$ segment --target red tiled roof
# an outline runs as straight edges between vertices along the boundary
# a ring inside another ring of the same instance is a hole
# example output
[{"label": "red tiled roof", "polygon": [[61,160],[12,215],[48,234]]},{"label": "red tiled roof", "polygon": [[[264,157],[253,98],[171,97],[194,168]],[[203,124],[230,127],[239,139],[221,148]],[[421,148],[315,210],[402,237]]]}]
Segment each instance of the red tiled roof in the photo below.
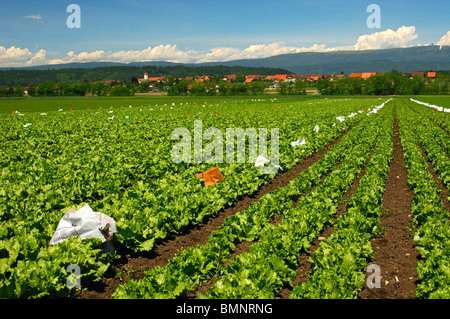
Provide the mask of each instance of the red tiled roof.
[{"label": "red tiled roof", "polygon": [[288,76],[285,74],[278,74],[274,76],[274,80],[286,80]]},{"label": "red tiled roof", "polygon": [[364,72],[366,73],[362,73],[361,77],[365,79],[367,78],[371,78],[369,77],[373,76],[377,74],[374,72]]},{"label": "red tiled roof", "polygon": [[230,81],[234,81],[236,80],[236,76],[238,75],[235,74],[231,74],[233,75],[226,75],[223,77]]},{"label": "red tiled roof", "polygon": [[250,75],[246,76],[246,81],[244,82],[248,83],[254,81],[252,80],[256,80],[260,79],[260,75]]}]

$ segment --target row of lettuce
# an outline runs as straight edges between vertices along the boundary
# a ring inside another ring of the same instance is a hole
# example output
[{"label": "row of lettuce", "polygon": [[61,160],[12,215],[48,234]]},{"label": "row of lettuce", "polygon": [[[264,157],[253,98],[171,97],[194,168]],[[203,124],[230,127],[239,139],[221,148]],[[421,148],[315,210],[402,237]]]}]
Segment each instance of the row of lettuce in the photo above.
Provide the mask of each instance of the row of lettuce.
[{"label": "row of lettuce", "polygon": [[[211,167],[207,163],[173,166],[167,156],[173,142],[163,136],[177,125],[191,127],[193,120],[178,116],[173,127],[162,120],[136,110],[132,115],[137,122],[104,120],[98,113],[81,112],[64,119],[64,126],[58,114],[40,118],[42,125],[21,133],[13,132],[18,118],[11,118],[6,130],[8,139],[2,146],[5,155],[2,159],[2,181],[6,182],[0,191],[0,298],[25,298],[51,295],[68,296],[75,292],[67,286],[67,266],[75,264],[81,268],[83,283],[101,279],[111,262],[102,254],[97,241],[74,238],[52,247],[46,247],[59,219],[66,210],[88,201],[94,209],[111,215],[117,222],[120,232],[117,237],[120,243],[135,250],[152,250],[167,236],[180,233],[185,227],[203,222],[243,194],[249,194],[275,176],[262,174],[251,164],[218,164],[225,180],[213,187],[203,187],[194,174]],[[324,228],[333,224],[335,230],[316,250],[307,282],[294,287],[289,298],[354,298],[364,285],[365,268],[374,255],[370,242],[380,231],[379,218],[392,149],[393,101],[371,116],[359,113],[343,122],[336,121],[336,116],[362,109],[361,102],[368,108],[381,103],[379,99],[342,101],[325,110],[307,109],[305,105],[287,105],[274,109],[270,103],[252,105],[259,113],[235,116],[230,107],[224,108],[224,115],[217,118],[202,117],[204,126],[229,127],[284,127],[280,134],[280,165],[286,170],[319,150],[357,122],[362,121],[344,136],[341,142],[327,152],[322,159],[302,173],[287,186],[267,194],[244,210],[225,220],[224,225],[211,234],[207,244],[183,250],[164,267],[157,267],[146,273],[146,278],[119,286],[112,298],[178,298],[214,279],[215,283],[202,298],[274,298],[295,276],[298,254],[307,252]],[[443,205],[435,182],[428,169],[421,147],[444,185],[449,189],[449,116],[409,101],[395,102],[401,140],[408,172],[408,182],[415,195],[412,208],[416,230],[415,237],[422,260],[418,264],[418,273],[421,280],[417,287],[417,296],[423,298],[448,298],[450,277],[447,267],[450,245],[449,212]],[[357,191],[347,203],[347,213],[333,221],[333,216],[341,199],[367,164],[366,170]],[[108,161],[97,160],[94,166],[88,166],[87,156],[75,155],[67,164],[68,153],[85,150],[88,143],[92,154],[100,146]],[[247,252],[230,259],[230,254],[242,240],[256,241]],[[294,149],[289,143],[304,136],[308,143]],[[132,152],[134,165],[123,165],[125,152]],[[155,152],[139,165],[144,147]],[[275,225],[270,222],[275,216],[283,216],[281,222]],[[95,196],[85,196],[94,189],[88,185],[98,185]],[[54,146],[51,142],[58,134],[62,136]],[[57,196],[52,205],[47,204],[50,196]],[[114,186],[101,187],[102,181]],[[67,165],[60,173],[57,167]],[[312,129],[319,124],[319,133]],[[117,143],[119,136],[127,137]],[[139,174],[140,181],[132,183]],[[273,111],[283,111],[271,116]]]},{"label": "row of lettuce", "polygon": [[[195,109],[205,128],[214,126],[225,132],[227,127],[253,127],[280,128],[280,165],[286,170],[319,150],[336,138],[365,115],[357,112],[381,103],[380,99],[326,101],[327,108],[313,107],[308,102],[282,103],[273,100],[259,101],[246,101],[245,110],[243,102],[197,105],[175,105],[168,110],[132,108],[126,110],[114,110],[114,120],[108,110],[89,110],[69,112],[54,112],[46,114],[30,113],[23,115],[11,114],[2,118],[1,163],[0,213],[0,296],[4,298],[24,298],[54,295],[67,296],[75,293],[67,284],[67,266],[77,265],[81,270],[83,286],[91,280],[100,280],[109,266],[110,260],[104,256],[97,240],[83,240],[73,238],[55,246],[47,247],[59,220],[66,211],[87,203],[96,211],[102,212],[114,218],[119,230],[116,240],[134,251],[154,249],[167,236],[179,233],[189,226],[201,223],[243,195],[252,193],[275,176],[263,174],[253,164],[217,164],[225,180],[213,187],[204,187],[195,174],[206,170],[212,166],[208,163],[175,165],[170,158],[172,145],[171,132],[175,127],[187,127],[192,131],[194,117],[186,117],[186,111]],[[290,142],[304,137],[307,144],[293,149]],[[335,117],[356,113],[341,123]],[[31,126],[23,127],[24,122],[34,122]],[[313,130],[317,124],[320,128],[319,133]]]},{"label": "row of lettuce", "polygon": [[408,176],[408,184],[414,192],[411,208],[415,230],[414,240],[418,243],[417,248],[420,254],[420,260],[417,265],[417,271],[420,281],[417,286],[417,298],[450,298],[450,272],[448,267],[450,260],[450,225],[449,220],[450,214],[443,204],[444,199],[440,196],[440,191],[436,182],[431,173],[424,154],[425,153],[434,171],[448,190],[449,188],[450,166],[449,155],[450,139],[448,127],[450,123],[450,116],[418,105],[410,101],[405,101],[399,107],[397,113],[401,139]]},{"label": "row of lettuce", "polygon": [[[221,227],[210,235],[207,244],[194,247],[184,250],[178,254],[163,267],[156,267],[145,273],[145,279],[130,281],[116,289],[113,298],[170,298],[183,297],[189,292],[215,278],[215,282],[208,294],[198,296],[204,298],[274,298],[285,284],[289,284],[296,273],[298,254],[309,250],[311,244],[319,235],[325,226],[333,223],[333,216],[342,197],[352,185],[360,171],[365,167],[374,146],[379,138],[385,139],[387,132],[392,131],[392,105],[379,112],[379,116],[366,117],[320,160],[301,173],[286,186],[263,196],[244,210],[226,219]],[[250,251],[230,259],[230,255],[238,243],[244,241],[257,241],[250,246]],[[275,216],[282,216],[282,221],[274,225],[271,221]]]},{"label": "row of lettuce", "polygon": [[[447,267],[450,255],[450,237],[449,212],[442,203],[450,198],[442,198],[436,181],[429,171],[428,160],[444,187],[449,190],[450,165],[449,156],[450,139],[448,127],[450,116],[418,105],[407,100],[397,101],[395,113],[398,121],[401,143],[404,154],[409,186],[414,192],[411,210],[413,217],[414,239],[417,243],[417,249],[420,254],[420,261],[416,264],[419,280],[415,294],[417,298],[441,298],[448,299],[450,295],[450,273]],[[298,285],[290,294],[290,298],[355,298],[364,285],[364,272],[374,253],[370,241],[381,229],[379,217],[381,213],[383,195],[392,153],[392,130],[387,129],[381,133],[366,171],[359,184],[358,190],[347,203],[347,212],[336,220],[333,233],[320,244],[313,257],[311,270],[306,281]],[[385,128],[393,127],[390,122]]]},{"label": "row of lettuce", "polygon": [[[389,103],[377,116],[362,121],[343,138],[341,142],[327,152],[322,159],[301,173],[285,187],[267,194],[244,210],[225,220],[224,225],[210,235],[207,244],[186,249],[177,255],[164,267],[156,267],[145,273],[145,279],[129,281],[116,289],[113,298],[180,298],[195,290],[206,283],[209,287],[207,294],[198,294],[197,298],[238,298],[243,299],[264,298],[269,299],[276,298],[284,287],[291,287],[290,299],[357,298],[359,292],[364,288],[367,265],[373,260],[374,252],[371,241],[383,231],[380,222],[382,205],[393,149],[394,103]],[[421,259],[417,265],[419,280],[416,293],[417,298],[450,298],[450,273],[448,269],[450,242],[449,212],[444,206],[435,180],[429,171],[422,149],[444,185],[448,190],[448,158],[449,136],[445,125],[449,118],[409,102],[396,100],[395,108],[408,176],[408,185],[415,192],[412,205],[414,236]],[[312,244],[326,227],[333,225],[334,229],[330,236],[321,242],[310,261],[312,265],[306,280],[292,288],[292,282],[297,273],[299,254],[308,253]],[[355,192],[346,203],[346,213],[333,220],[338,204],[365,166],[365,171]],[[248,251],[231,258],[236,246],[243,241],[254,242]],[[281,222],[275,224],[271,221],[277,216],[282,218]]]}]

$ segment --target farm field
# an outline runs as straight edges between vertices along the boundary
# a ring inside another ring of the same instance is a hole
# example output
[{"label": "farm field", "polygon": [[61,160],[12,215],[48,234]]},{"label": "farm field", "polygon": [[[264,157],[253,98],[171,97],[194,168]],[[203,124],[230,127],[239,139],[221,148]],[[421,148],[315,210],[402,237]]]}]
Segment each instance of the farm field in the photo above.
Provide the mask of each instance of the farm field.
[{"label": "farm field", "polygon": [[[142,97],[126,98],[0,99],[0,298],[157,299],[349,299],[421,299],[450,298],[450,273],[447,266],[450,259],[449,190],[450,178],[450,114],[416,102],[420,101],[450,109],[450,98],[442,96],[392,97],[319,97],[285,98],[267,96],[250,98],[198,98]],[[100,239],[70,238],[56,245],[49,244],[61,218],[67,211],[80,209],[86,205],[113,218],[119,231],[114,236],[115,257],[103,252]],[[226,134],[227,129],[255,130],[259,142],[257,154],[251,153],[250,137],[240,140]],[[174,161],[174,147],[179,146],[179,132],[189,132],[189,152],[182,162]],[[267,175],[255,164],[255,157],[264,153],[282,168]],[[209,187],[197,175],[216,166],[224,178]],[[68,268],[74,264],[80,269],[81,287],[75,288],[68,284]],[[223,135],[209,136],[212,128]],[[237,152],[243,145],[245,154]]]}]

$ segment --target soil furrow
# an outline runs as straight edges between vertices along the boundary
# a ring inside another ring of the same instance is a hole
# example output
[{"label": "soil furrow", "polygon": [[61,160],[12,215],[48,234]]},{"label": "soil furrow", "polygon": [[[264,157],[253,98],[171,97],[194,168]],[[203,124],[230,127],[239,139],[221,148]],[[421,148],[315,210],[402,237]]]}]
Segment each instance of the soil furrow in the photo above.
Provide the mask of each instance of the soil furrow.
[{"label": "soil furrow", "polygon": [[367,279],[371,274],[367,272],[364,288],[357,296],[362,299],[404,299],[413,298],[416,290],[416,283],[418,279],[416,269],[416,265],[419,257],[413,237],[413,231],[410,226],[412,221],[411,206],[411,201],[414,195],[407,183],[407,173],[401,143],[399,136],[399,131],[394,105],[394,130],[393,141],[394,145],[393,154],[386,183],[386,188],[383,198],[383,209],[384,215],[380,217],[380,222],[385,231],[382,235],[372,240],[372,246],[375,252],[374,258],[372,264],[380,266],[381,284],[381,288],[367,288]]}]

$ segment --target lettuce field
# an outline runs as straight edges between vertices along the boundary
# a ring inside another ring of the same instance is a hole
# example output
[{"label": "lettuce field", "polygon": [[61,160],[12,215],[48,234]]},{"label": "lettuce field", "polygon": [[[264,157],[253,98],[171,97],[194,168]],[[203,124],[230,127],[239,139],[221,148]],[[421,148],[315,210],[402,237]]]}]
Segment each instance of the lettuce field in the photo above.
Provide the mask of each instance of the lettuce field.
[{"label": "lettuce field", "polygon": [[[267,96],[263,98],[149,98],[1,99],[0,105],[0,298],[157,299],[189,298],[216,299],[363,299],[450,298],[450,218],[449,206],[450,166],[450,98],[442,96],[337,98],[323,97],[284,98]],[[48,245],[61,218],[67,211],[79,209],[86,205],[113,218],[118,228],[113,240],[115,255],[104,253],[100,239],[72,237],[56,245]],[[250,138],[229,140],[227,129],[255,129],[261,147],[265,147],[268,154],[276,154],[279,170],[264,175],[250,154]],[[174,149],[179,143],[173,131],[180,128],[190,133],[187,161],[174,161]],[[217,166],[224,179],[209,186],[196,175]],[[68,281],[70,265],[78,266],[80,285],[74,288]],[[211,127],[224,135],[212,139],[207,133]],[[203,136],[196,136],[195,121],[201,121]],[[246,149],[241,160],[228,150]],[[205,159],[214,144],[214,162]],[[263,129],[267,129],[267,143],[261,145]],[[275,146],[274,128],[279,132]]]}]

